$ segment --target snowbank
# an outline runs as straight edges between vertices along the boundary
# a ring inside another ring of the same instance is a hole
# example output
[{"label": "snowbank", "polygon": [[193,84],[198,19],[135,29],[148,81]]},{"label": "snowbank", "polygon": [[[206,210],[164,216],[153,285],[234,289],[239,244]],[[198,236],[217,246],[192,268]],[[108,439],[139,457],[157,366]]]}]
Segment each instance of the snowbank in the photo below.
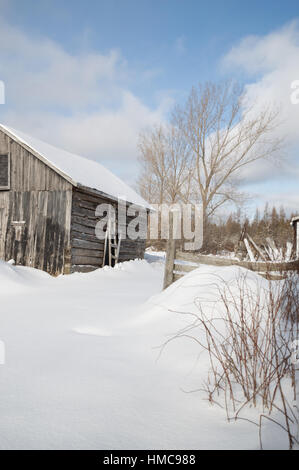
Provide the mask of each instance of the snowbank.
[{"label": "snowbank", "polygon": [[[88,274],[76,274],[54,278],[33,269],[11,266],[6,263],[0,262],[0,338],[6,345],[6,364],[0,367],[0,449],[7,449],[162,449],[199,449],[258,448],[257,431],[248,422],[228,423],[224,411],[208,404],[200,393],[183,393],[200,387],[207,367],[207,361],[193,344],[173,341],[161,354],[161,345],[190,321],[189,313],[196,310],[195,298],[201,298],[208,306],[216,297],[216,286],[219,276],[234,284],[239,274],[239,268],[200,267],[161,293],[164,264],[160,262],[133,261],[121,264],[114,268],[101,269]],[[271,438],[267,445],[276,448],[283,447],[285,443],[274,434],[271,427]],[[249,272],[249,282],[255,283],[257,275]]]}]

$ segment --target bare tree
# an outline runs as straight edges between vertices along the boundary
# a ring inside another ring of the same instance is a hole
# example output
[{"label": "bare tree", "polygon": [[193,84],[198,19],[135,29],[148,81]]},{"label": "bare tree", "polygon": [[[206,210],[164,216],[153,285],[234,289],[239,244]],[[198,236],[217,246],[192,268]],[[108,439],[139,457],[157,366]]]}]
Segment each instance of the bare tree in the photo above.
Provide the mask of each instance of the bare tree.
[{"label": "bare tree", "polygon": [[138,146],[140,155],[139,156],[139,161],[141,169],[138,182],[139,191],[144,198],[152,203],[162,203],[165,196],[165,182],[167,170],[166,165],[166,161],[165,140],[162,126],[159,126],[147,131],[142,132],[139,137],[139,141]]},{"label": "bare tree", "polygon": [[205,219],[212,214],[227,201],[236,201],[240,196],[238,189],[238,177],[242,168],[260,159],[272,156],[280,149],[281,140],[276,137],[274,131],[278,124],[278,110],[271,107],[247,106],[245,102],[241,87],[230,82],[224,82],[219,84],[207,83],[193,88],[185,104],[175,107],[172,117],[172,125],[179,131],[181,138],[189,148],[193,161],[195,190],[203,205],[203,211]]},{"label": "bare tree", "polygon": [[162,125],[145,131],[140,134],[139,139],[139,150],[140,154],[139,159],[141,170],[138,182],[139,190],[143,197],[153,203],[161,204],[167,202],[172,203],[177,202],[182,199],[186,200],[190,199],[191,178],[192,173],[191,164],[191,153],[188,145],[180,132],[176,127],[169,125]]}]

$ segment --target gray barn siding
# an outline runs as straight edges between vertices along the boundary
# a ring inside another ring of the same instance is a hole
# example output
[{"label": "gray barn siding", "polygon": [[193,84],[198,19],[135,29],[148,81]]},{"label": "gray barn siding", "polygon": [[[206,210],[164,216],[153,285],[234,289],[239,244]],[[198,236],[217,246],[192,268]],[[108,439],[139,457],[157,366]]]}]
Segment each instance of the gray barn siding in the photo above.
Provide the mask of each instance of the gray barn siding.
[{"label": "gray barn siding", "polygon": [[[98,194],[93,190],[89,191],[87,189],[73,188],[72,214],[71,235],[72,259],[72,272],[77,271],[85,272],[93,270],[102,266],[103,262],[104,244],[104,240],[100,240],[96,238],[95,231],[96,224],[100,218],[95,216],[95,212],[98,205],[104,203],[110,203],[115,207],[117,213],[117,202],[102,195]],[[119,259],[120,262],[138,258],[143,258],[145,247],[145,240],[123,240],[121,244]],[[129,217],[126,222],[129,223]]]},{"label": "gray barn siding", "polygon": [[[41,161],[0,130],[0,154],[10,154],[10,173],[11,179],[10,190],[0,191],[0,258],[6,260],[15,259],[16,263],[42,269],[52,274],[57,274],[70,271],[70,225],[72,194],[72,185]],[[24,225],[13,223],[25,221]]]},{"label": "gray barn siding", "polygon": [[[10,155],[10,190],[0,190],[0,259],[8,260],[13,259],[19,264],[44,270],[54,275],[79,271],[88,271],[101,267],[103,262],[104,241],[96,239],[95,232],[95,226],[99,219],[95,215],[96,207],[102,203],[112,203],[117,209],[117,202],[95,190],[89,188],[75,187],[20,144],[0,130],[0,155]],[[122,240],[119,261],[124,261],[144,257],[145,240]]]}]

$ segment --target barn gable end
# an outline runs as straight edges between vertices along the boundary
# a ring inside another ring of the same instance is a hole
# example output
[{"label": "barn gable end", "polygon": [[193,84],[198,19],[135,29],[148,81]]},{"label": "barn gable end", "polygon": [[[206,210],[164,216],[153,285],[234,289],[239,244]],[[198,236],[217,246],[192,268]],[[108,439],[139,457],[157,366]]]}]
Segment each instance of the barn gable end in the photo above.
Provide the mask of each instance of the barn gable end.
[{"label": "barn gable end", "polygon": [[5,260],[14,259],[16,263],[42,269],[52,274],[57,274],[69,270],[70,262],[70,226],[72,191],[72,185],[51,168],[0,129],[0,154],[9,155],[10,165],[10,185],[8,189],[0,189],[0,258]]}]

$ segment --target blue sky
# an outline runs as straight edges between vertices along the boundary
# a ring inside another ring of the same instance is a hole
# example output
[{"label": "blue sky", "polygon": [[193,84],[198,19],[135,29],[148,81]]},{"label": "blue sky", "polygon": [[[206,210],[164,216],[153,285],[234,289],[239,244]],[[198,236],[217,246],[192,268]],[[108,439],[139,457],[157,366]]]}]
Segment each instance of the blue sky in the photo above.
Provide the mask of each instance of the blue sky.
[{"label": "blue sky", "polygon": [[[136,148],[137,135],[141,128],[165,119],[174,102],[184,100],[193,84],[207,79],[218,80],[227,76],[240,79],[245,84],[252,84],[258,97],[267,94],[269,99],[284,102],[289,123],[286,129],[289,147],[287,161],[282,168],[261,166],[249,172],[243,187],[254,195],[254,203],[262,204],[267,198],[272,202],[284,203],[293,209],[299,204],[298,179],[296,155],[299,144],[296,139],[295,123],[299,108],[289,108],[289,90],[291,81],[299,79],[299,6],[297,1],[241,1],[147,0],[72,1],[40,0],[0,0],[0,78],[6,84],[6,104],[0,106],[0,120],[43,139],[102,162],[129,182],[133,182],[137,171]],[[248,46],[248,36],[253,36],[252,43]],[[295,164],[297,172],[289,171]]]},{"label": "blue sky", "polygon": [[241,39],[249,35],[264,35],[299,16],[299,6],[297,1],[266,0],[260,1],[219,0],[215,1],[182,0],[88,0],[84,2],[77,0],[67,0],[63,2],[55,0],[7,0],[5,9],[6,17],[12,24],[36,37],[42,36],[50,38],[60,44],[71,54],[92,50],[107,53],[112,49],[119,49],[134,71],[131,78],[134,91],[149,105],[156,105],[156,95],[172,89],[174,93],[185,94],[198,80],[217,79],[222,74],[220,60]]}]

